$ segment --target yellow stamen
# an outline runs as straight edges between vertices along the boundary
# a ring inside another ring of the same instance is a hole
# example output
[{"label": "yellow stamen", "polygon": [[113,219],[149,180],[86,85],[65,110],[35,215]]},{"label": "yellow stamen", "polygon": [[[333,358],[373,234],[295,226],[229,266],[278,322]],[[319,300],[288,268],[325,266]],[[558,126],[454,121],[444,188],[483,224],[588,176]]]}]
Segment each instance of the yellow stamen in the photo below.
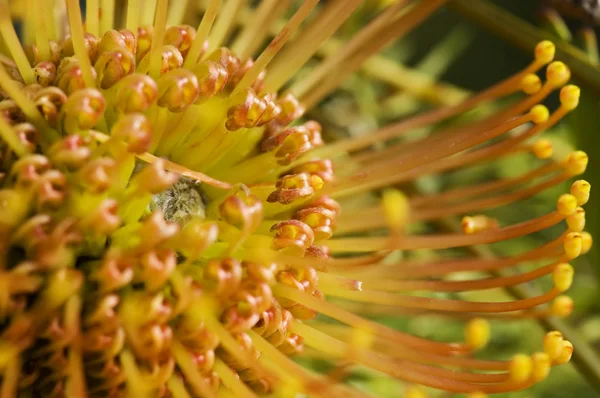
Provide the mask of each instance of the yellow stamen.
[{"label": "yellow stamen", "polygon": [[158,5],[156,10],[156,14],[154,22],[154,29],[152,39],[152,43],[149,61],[148,73],[156,81],[160,75],[160,70],[162,58],[163,42],[166,29],[166,21],[168,9],[168,0],[158,0]]},{"label": "yellow stamen", "polygon": [[258,76],[287,42],[290,38],[297,30],[301,24],[319,1],[320,0],[305,0],[298,10],[288,21],[281,31],[275,37],[261,54],[256,61],[235,88],[231,95],[231,99],[251,86]]},{"label": "yellow stamen", "polygon": [[100,35],[103,35],[107,30],[113,29],[115,13],[115,0],[101,0],[101,6],[102,12],[100,18]]},{"label": "yellow stamen", "polygon": [[209,33],[221,6],[221,0],[210,0],[208,7],[203,17],[197,30],[196,35],[184,63],[184,68],[192,68],[197,62]]},{"label": "yellow stamen", "polygon": [[137,34],[139,23],[139,0],[127,0],[127,11],[126,28],[135,34]]},{"label": "yellow stamen", "polygon": [[[10,9],[6,0],[0,0],[0,32],[18,68],[20,73],[26,84],[33,84],[35,81],[35,76],[24,51],[21,45],[10,18]],[[4,77],[3,76],[0,80],[3,84]]]},{"label": "yellow stamen", "polygon": [[100,8],[99,0],[86,0],[86,15],[85,22],[87,31],[95,36],[99,36],[99,6]]},{"label": "yellow stamen", "polygon": [[68,16],[74,50],[80,66],[84,81],[87,87],[95,87],[95,82],[92,73],[92,68],[87,49],[85,45],[83,24],[81,18],[81,12],[78,0],[67,0],[67,6]]}]

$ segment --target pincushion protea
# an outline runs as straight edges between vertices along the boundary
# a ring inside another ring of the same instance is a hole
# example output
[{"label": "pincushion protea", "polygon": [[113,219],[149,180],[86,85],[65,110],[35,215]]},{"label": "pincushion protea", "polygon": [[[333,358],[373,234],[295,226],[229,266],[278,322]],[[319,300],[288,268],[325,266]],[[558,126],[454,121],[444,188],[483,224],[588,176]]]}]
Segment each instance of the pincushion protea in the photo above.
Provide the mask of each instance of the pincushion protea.
[{"label": "pincushion protea", "polygon": [[[591,237],[582,230],[590,185],[581,179],[559,198],[555,211],[510,226],[479,212],[516,203],[584,172],[588,157],[577,151],[560,161],[551,160],[552,148],[547,140],[530,141],[578,106],[579,88],[568,84],[569,68],[553,60],[554,48],[551,42],[541,42],[529,67],[458,105],[435,109],[356,138],[324,144],[319,123],[302,120],[303,114],[383,46],[410,30],[445,2],[440,0],[397,2],[384,10],[338,52],[323,60],[308,76],[294,79],[297,71],[360,5],[358,0],[333,0],[312,13],[319,0],[306,0],[254,62],[252,58],[268,35],[270,27],[289,6],[289,1],[263,0],[253,12],[251,21],[232,39],[233,15],[245,6],[241,0],[209,0],[198,28],[179,24],[194,2],[130,0],[126,6],[111,0],[87,0],[84,28],[78,0],[30,2],[23,12],[24,46],[17,39],[6,0],[0,0],[0,29],[4,46],[0,76],[1,183],[0,198],[1,297],[2,331],[0,343],[1,396],[249,397],[264,394],[350,397],[366,394],[336,380],[335,374],[319,375],[289,359],[307,347],[340,364],[361,364],[407,382],[406,396],[424,396],[419,385],[476,396],[524,389],[546,378],[552,366],[568,362],[574,347],[557,332],[546,334],[541,353],[518,354],[508,361],[475,359],[471,355],[486,344],[490,331],[486,318],[505,319],[569,315],[573,302],[562,294],[569,288],[574,272],[568,262],[591,248]],[[542,164],[515,177],[463,186],[424,196],[404,194],[389,187],[409,184],[421,177],[479,165],[531,151]],[[373,312],[416,316],[427,312],[466,319],[464,342],[438,342],[397,331],[359,315],[366,303]],[[521,254],[487,259],[469,257],[443,258],[443,250],[517,239],[552,227],[566,220],[566,232],[544,245]],[[444,294],[513,286],[551,275],[555,286],[540,296],[509,302],[464,301]],[[519,91],[526,92],[522,100],[463,124],[442,128],[426,138],[397,141],[403,134],[438,123]],[[407,226],[433,221],[463,214],[463,233],[413,235]],[[508,275],[458,281],[447,277],[460,271],[496,271],[543,260],[547,265]],[[383,261],[390,252],[422,250],[440,251],[440,260]],[[559,89],[561,105],[551,113],[540,102]],[[535,74],[546,65],[545,83]],[[374,143],[389,143],[381,150]]]}]

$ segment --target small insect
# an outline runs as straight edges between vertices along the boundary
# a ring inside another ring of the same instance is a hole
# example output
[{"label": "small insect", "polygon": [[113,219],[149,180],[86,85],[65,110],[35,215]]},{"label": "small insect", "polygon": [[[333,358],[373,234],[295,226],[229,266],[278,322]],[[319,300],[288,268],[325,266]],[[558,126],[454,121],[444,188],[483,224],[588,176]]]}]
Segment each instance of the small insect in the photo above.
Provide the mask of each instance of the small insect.
[{"label": "small insect", "polygon": [[576,19],[588,24],[600,25],[600,0],[545,0],[544,3],[549,7],[553,8],[560,13],[571,18]]},{"label": "small insect", "polygon": [[[185,177],[181,177],[172,187],[162,192],[153,195],[147,209],[150,212],[158,210],[162,211],[166,220],[180,224],[184,224],[192,218],[198,218],[205,219],[206,201],[200,188],[197,182]],[[134,175],[140,172],[148,164],[137,159],[133,173]]]},{"label": "small insect", "polygon": [[205,218],[205,202],[196,182],[187,178],[180,178],[171,188],[152,196],[152,200],[149,206],[150,211],[158,210],[162,211],[166,220],[183,224],[193,218]]}]

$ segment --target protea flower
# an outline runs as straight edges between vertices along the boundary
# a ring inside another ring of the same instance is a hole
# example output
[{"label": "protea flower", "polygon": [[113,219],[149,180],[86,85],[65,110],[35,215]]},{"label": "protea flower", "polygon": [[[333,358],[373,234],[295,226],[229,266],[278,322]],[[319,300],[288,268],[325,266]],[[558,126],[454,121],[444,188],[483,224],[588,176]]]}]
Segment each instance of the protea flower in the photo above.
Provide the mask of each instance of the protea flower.
[{"label": "protea flower", "polygon": [[[195,17],[192,1],[129,1],[125,7],[111,0],[87,0],[84,26],[78,0],[38,2],[23,10],[24,45],[16,36],[6,0],[0,2],[0,30],[5,47],[0,70],[2,174],[0,198],[2,396],[249,397],[271,393],[277,396],[365,396],[342,381],[345,366],[363,365],[407,382],[407,396],[422,396],[421,386],[478,396],[527,388],[547,377],[550,367],[568,362],[574,347],[557,332],[548,333],[537,353],[518,353],[510,360],[477,359],[471,355],[485,345],[491,332],[486,318],[506,319],[569,315],[573,302],[563,294],[571,284],[573,269],[568,262],[591,248],[591,237],[582,230],[590,185],[580,179],[543,215],[511,226],[482,213],[497,206],[509,206],[584,172],[588,158],[576,151],[563,160],[553,161],[549,141],[537,137],[578,105],[579,88],[568,84],[568,66],[554,61],[552,42],[537,45],[532,63],[509,78],[455,106],[437,108],[359,137],[325,144],[319,124],[302,117],[374,53],[421,22],[445,1],[397,2],[386,8],[338,52],[323,60],[309,73],[296,79],[297,71],[361,4],[357,0],[332,0],[313,11],[319,0],[304,0],[270,43],[260,52],[271,27],[291,2],[264,0],[250,12],[241,1],[210,0],[197,28],[179,23]],[[517,177],[460,186],[425,195],[411,194],[410,185],[422,177],[475,166],[526,152],[542,160]],[[411,316],[437,314],[465,321],[465,341],[435,342],[381,325],[360,313]],[[494,258],[446,257],[446,249],[508,241],[551,228],[566,221],[563,234],[525,253]],[[512,286],[550,276],[554,287],[537,297],[509,302],[466,301],[447,294]],[[523,90],[522,100],[449,127],[442,122]],[[318,374],[289,358],[306,350],[332,361],[337,367],[332,374]],[[419,233],[414,227],[455,215],[464,216],[461,233]],[[423,249],[439,253],[434,259],[390,261],[390,253],[409,253]],[[461,271],[494,272],[509,269],[515,273],[458,281],[450,276]],[[421,127],[438,128],[425,138],[401,140],[401,136]],[[554,91],[560,91],[560,105],[552,112],[539,103]],[[246,24],[232,38],[234,14],[247,11]],[[541,262],[545,264],[522,273],[516,265]],[[545,67],[545,83],[536,75]]]}]

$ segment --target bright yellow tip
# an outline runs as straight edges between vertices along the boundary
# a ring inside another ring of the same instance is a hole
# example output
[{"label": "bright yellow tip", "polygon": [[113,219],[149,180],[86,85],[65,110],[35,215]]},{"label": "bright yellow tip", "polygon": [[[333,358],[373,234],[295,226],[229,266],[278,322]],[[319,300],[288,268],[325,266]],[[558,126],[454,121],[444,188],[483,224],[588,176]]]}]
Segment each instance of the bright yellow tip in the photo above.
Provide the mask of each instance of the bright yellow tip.
[{"label": "bright yellow tip", "polygon": [[574,269],[570,264],[566,263],[562,263],[557,265],[553,272],[552,276],[555,288],[561,292],[564,292],[568,290],[572,284],[574,273]]},{"label": "bright yellow tip", "polygon": [[566,295],[562,295],[556,298],[555,298],[551,305],[550,311],[553,316],[564,318],[569,316],[572,312],[574,308],[574,303],[572,298]]},{"label": "bright yellow tip", "polygon": [[563,340],[561,344],[561,351],[558,357],[553,359],[553,362],[560,365],[568,363],[570,361],[572,354],[574,350],[573,344],[569,341],[567,340]]},{"label": "bright yellow tip", "polygon": [[463,217],[461,224],[462,229],[463,233],[468,234],[473,234],[494,229],[498,228],[499,224],[497,220],[491,218],[484,215],[477,215],[473,216],[467,216]]},{"label": "bright yellow tip", "polygon": [[473,392],[475,393],[470,393],[465,397],[470,398],[487,398],[488,396],[488,395],[482,392]]},{"label": "bright yellow tip", "polygon": [[366,327],[354,328],[352,330],[351,338],[353,347],[359,350],[368,350],[372,346],[374,339],[374,335],[373,331],[369,328],[365,326]]},{"label": "bright yellow tip", "polygon": [[554,360],[560,356],[562,352],[562,348],[563,336],[559,331],[551,331],[546,334],[543,341],[544,352],[549,355],[550,359]]},{"label": "bright yellow tip", "polygon": [[582,245],[581,250],[581,254],[585,254],[589,252],[593,244],[593,238],[591,234],[587,232],[583,231],[585,232],[581,232],[581,241]]},{"label": "bright yellow tip", "polygon": [[532,355],[533,367],[532,375],[534,380],[538,382],[543,380],[547,378],[550,372],[551,366],[551,361],[550,357],[547,353],[543,352],[537,352]]},{"label": "bright yellow tip", "polygon": [[475,350],[479,350],[486,346],[489,341],[490,337],[490,326],[488,321],[482,318],[476,318],[469,321],[466,325],[464,331],[464,336],[466,344],[471,348]]},{"label": "bright yellow tip", "polygon": [[516,354],[512,359],[509,366],[510,377],[513,381],[518,383],[526,381],[531,375],[533,367],[533,362],[532,358],[524,354]]},{"label": "bright yellow tip", "polygon": [[579,175],[585,172],[588,164],[588,160],[589,160],[588,156],[585,152],[581,151],[574,151],[568,155],[564,162],[568,173],[572,175]]},{"label": "bright yellow tip", "polygon": [[548,119],[550,114],[548,109],[546,106],[542,105],[535,105],[535,106],[531,108],[530,113],[533,122],[537,124],[541,124],[546,122]]},{"label": "bright yellow tip", "polygon": [[542,87],[542,83],[540,78],[535,74],[529,74],[524,76],[521,82],[522,91],[529,95],[532,95],[540,91]]},{"label": "bright yellow tip", "polygon": [[571,110],[575,109],[578,105],[580,96],[580,88],[574,85],[567,85],[561,89],[560,94],[560,99],[562,106],[566,108],[567,110]]},{"label": "bright yellow tip", "polygon": [[427,398],[427,395],[420,386],[408,386],[405,390],[404,394],[404,398]]},{"label": "bright yellow tip", "polygon": [[554,59],[555,53],[555,45],[551,41],[545,40],[538,43],[535,48],[534,55],[536,60],[543,65],[549,64]]},{"label": "bright yellow tip", "polygon": [[570,194],[564,194],[559,197],[557,205],[557,210],[563,217],[567,217],[574,214],[576,211],[578,206],[576,197]]},{"label": "bright yellow tip", "polygon": [[533,145],[532,149],[535,156],[540,159],[548,159],[552,156],[553,152],[553,146],[551,141],[547,139],[538,139]]},{"label": "bright yellow tip", "polygon": [[583,249],[583,238],[581,233],[577,232],[571,232],[566,235],[564,240],[563,245],[567,259],[571,260],[578,257],[582,253]]},{"label": "bright yellow tip", "polygon": [[582,232],[585,226],[586,221],[585,218],[585,212],[582,207],[578,207],[575,212],[575,213],[567,217],[566,220],[570,231],[575,232]]},{"label": "bright yellow tip", "polygon": [[408,220],[410,207],[407,197],[400,191],[393,189],[385,190],[382,196],[382,206],[388,225],[392,230],[399,231],[405,226]]},{"label": "bright yellow tip", "polygon": [[578,205],[581,206],[587,203],[590,197],[591,186],[590,183],[584,180],[577,180],[572,184],[571,188],[570,193],[577,198]]},{"label": "bright yellow tip", "polygon": [[548,83],[557,88],[562,86],[567,83],[571,76],[570,69],[564,63],[559,61],[555,61],[550,64],[547,68],[546,72],[546,76]]}]

